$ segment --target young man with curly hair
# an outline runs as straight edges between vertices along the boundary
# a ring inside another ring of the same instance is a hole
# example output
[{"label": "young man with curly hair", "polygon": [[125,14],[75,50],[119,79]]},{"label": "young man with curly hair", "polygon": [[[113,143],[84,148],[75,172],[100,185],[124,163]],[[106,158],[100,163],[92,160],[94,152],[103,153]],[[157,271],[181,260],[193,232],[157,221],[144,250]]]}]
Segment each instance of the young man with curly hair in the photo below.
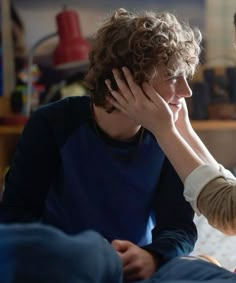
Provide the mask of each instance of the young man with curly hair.
[{"label": "young man with curly hair", "polygon": [[[191,252],[198,235],[193,220],[193,210],[183,197],[183,184],[151,132],[145,129],[138,123],[113,107],[107,100],[110,93],[105,81],[109,80],[112,88],[117,89],[116,81],[113,77],[113,73],[122,76],[118,71],[124,65],[132,70],[135,80],[139,84],[150,82],[167,99],[174,112],[175,120],[178,121],[179,99],[188,97],[192,94],[186,78],[193,75],[199,59],[201,35],[199,31],[191,29],[187,24],[182,24],[170,13],[161,13],[145,12],[141,14],[130,13],[123,9],[118,9],[97,32],[90,55],[90,66],[84,81],[91,93],[90,97],[71,97],[42,107],[33,113],[26,125],[17,147],[13,161],[6,176],[0,214],[1,222],[5,223],[38,221],[58,228],[68,234],[73,235],[86,230],[93,230],[101,234],[116,250],[122,261],[124,279],[128,281],[147,279],[166,262],[178,256],[185,256]],[[172,76],[179,76],[177,88]],[[174,97],[169,97],[170,91],[174,92]]]},{"label": "young man with curly hair", "polygon": [[[116,81],[119,85],[119,92],[114,90],[108,85],[111,93],[115,99],[109,99],[110,102],[128,116],[137,121],[152,132],[169,159],[178,173],[185,186],[184,193],[186,200],[190,202],[194,210],[199,214],[203,214],[208,220],[209,224],[226,234],[231,235],[236,235],[236,177],[216,161],[194,131],[189,120],[185,99],[179,97],[180,110],[178,120],[176,121],[173,109],[166,98],[155,85],[139,85],[135,82],[135,78],[127,68],[123,68],[125,81],[115,74]],[[234,25],[236,29],[236,13],[234,16]],[[175,143],[175,148],[168,141],[170,140]],[[180,77],[173,78],[177,83]],[[160,124],[156,121],[162,121]]]}]

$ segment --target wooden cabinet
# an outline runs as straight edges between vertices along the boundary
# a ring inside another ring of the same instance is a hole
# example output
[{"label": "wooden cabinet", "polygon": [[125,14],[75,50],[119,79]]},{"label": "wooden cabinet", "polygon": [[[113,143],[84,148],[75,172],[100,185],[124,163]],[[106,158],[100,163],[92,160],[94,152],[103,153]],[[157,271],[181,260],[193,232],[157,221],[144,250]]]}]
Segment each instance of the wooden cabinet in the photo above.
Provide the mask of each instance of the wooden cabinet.
[{"label": "wooden cabinet", "polygon": [[22,127],[14,127],[0,126],[0,188],[2,188],[3,178],[6,171],[9,165],[15,149],[18,140],[22,130]]}]

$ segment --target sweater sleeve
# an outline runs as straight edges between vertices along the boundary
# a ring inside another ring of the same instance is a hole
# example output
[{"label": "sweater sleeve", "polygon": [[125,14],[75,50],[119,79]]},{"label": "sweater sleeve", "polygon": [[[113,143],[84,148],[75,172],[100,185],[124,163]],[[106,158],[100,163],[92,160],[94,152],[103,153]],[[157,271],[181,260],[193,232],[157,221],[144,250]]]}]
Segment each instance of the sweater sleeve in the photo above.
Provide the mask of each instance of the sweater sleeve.
[{"label": "sweater sleeve", "polygon": [[227,234],[236,234],[236,179],[232,173],[224,168],[221,164],[219,170],[219,172],[210,166],[206,165],[202,165],[195,169],[187,178],[185,182],[185,189],[184,193],[186,200],[190,202],[195,211],[199,214],[203,214],[208,220],[209,224]]},{"label": "sweater sleeve", "polygon": [[197,238],[197,231],[193,221],[194,213],[190,205],[185,199],[183,195],[184,188],[182,183],[176,172],[170,163],[167,158],[164,163],[158,186],[155,202],[156,221],[156,225],[152,232],[153,238],[152,243],[144,248],[157,255],[160,265],[177,256],[183,256],[187,255],[192,251]]}]

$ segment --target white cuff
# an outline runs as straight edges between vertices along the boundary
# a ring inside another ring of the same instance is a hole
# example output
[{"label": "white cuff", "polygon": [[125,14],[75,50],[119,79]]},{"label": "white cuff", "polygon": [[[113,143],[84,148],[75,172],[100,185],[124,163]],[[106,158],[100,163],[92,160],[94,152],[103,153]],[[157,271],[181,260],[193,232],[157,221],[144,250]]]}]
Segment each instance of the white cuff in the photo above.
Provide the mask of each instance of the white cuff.
[{"label": "white cuff", "polygon": [[236,178],[232,173],[232,172],[223,167],[223,165],[219,164],[219,171],[225,176],[223,177],[227,180],[230,180],[235,182]]},{"label": "white cuff", "polygon": [[219,170],[219,171],[212,167],[212,166],[204,164],[205,165],[201,165],[192,171],[187,177],[184,183],[184,196],[186,200],[186,201],[190,202],[191,205],[195,212],[199,215],[201,214],[197,207],[197,200],[200,193],[205,186],[212,180],[218,177],[225,177],[222,171],[226,173],[226,171],[229,171],[225,169]]}]

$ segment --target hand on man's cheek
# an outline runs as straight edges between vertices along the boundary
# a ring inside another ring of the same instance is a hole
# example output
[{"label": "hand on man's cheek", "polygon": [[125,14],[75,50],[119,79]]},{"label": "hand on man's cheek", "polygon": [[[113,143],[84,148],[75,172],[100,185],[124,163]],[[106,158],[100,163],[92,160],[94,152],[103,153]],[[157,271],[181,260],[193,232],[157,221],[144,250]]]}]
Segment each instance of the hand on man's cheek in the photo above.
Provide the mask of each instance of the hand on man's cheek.
[{"label": "hand on man's cheek", "polygon": [[112,243],[113,248],[114,248],[121,259],[123,267],[123,274],[125,282],[128,282],[136,280],[142,280],[150,278],[157,269],[157,261],[152,254],[145,250],[139,247],[131,242],[123,240],[114,240]]}]

